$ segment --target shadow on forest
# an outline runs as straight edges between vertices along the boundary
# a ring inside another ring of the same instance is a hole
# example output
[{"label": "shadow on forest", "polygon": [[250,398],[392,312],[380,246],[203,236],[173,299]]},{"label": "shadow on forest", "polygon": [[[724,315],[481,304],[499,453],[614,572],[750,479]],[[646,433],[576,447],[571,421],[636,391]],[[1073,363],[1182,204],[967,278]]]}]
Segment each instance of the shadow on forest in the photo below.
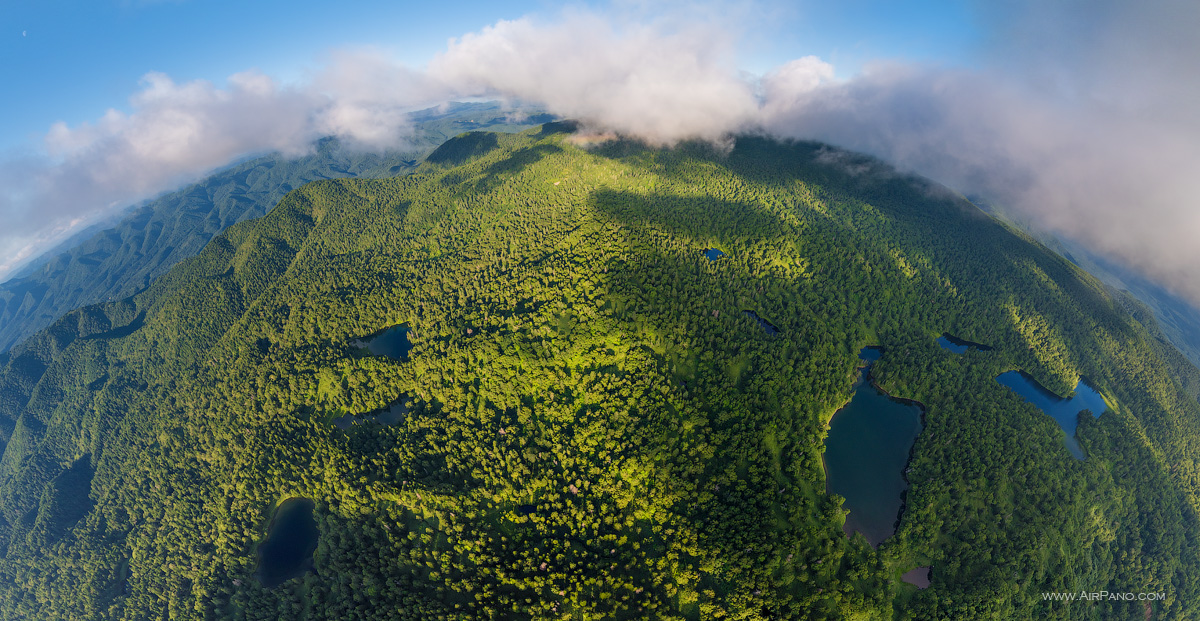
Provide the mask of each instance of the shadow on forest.
[{"label": "shadow on forest", "polygon": [[[840,235],[843,230],[853,231],[848,240],[861,235],[884,235],[897,241],[912,240],[919,254],[930,261],[924,266],[932,277],[968,290],[984,282],[977,273],[965,273],[959,268],[967,258],[978,259],[980,251],[992,255],[987,264],[1003,264],[1048,286],[1035,290],[1013,290],[1013,294],[1047,303],[1052,299],[1045,291],[1059,287],[1082,307],[1111,307],[1101,287],[1090,286],[1070,262],[1041,245],[1030,254],[1027,240],[947,188],[929,180],[897,170],[874,157],[845,151],[816,142],[776,140],[757,136],[739,136],[728,153],[706,143],[684,143],[671,150],[656,148],[626,138],[596,146],[589,151],[667,177],[701,181],[694,160],[706,160],[755,185],[777,186],[800,182],[811,188],[815,200],[832,208],[807,211],[809,225],[825,226],[822,235]],[[728,220],[718,223],[722,209],[710,210],[715,222],[693,225],[692,231],[727,230]],[[1076,317],[1079,310],[1054,298],[1053,317]],[[679,232],[665,209],[649,209],[659,225]],[[763,241],[771,237],[772,232],[744,219],[739,224]],[[776,217],[760,205],[744,204],[759,214],[759,222]],[[1011,339],[1020,329],[1018,320],[1003,317],[1014,328],[1007,336]],[[677,197],[655,196],[652,201],[679,204]],[[987,278],[988,288],[1012,279]],[[985,335],[1001,344],[1002,334]],[[634,225],[645,218],[631,218]]]},{"label": "shadow on forest", "polygon": [[85,454],[74,462],[70,467],[53,479],[49,488],[49,493],[43,496],[36,511],[35,528],[42,530],[49,541],[57,541],[92,509],[93,503],[90,494],[94,470],[91,464],[90,454]]},{"label": "shadow on forest", "polygon": [[738,136],[729,151],[705,142],[682,143],[673,149],[652,147],[633,139],[618,139],[590,148],[589,152],[606,158],[626,160],[629,165],[657,165],[666,176],[690,177],[695,172],[686,168],[695,159],[711,161],[747,181],[770,186],[785,182],[800,181],[833,193],[865,197],[867,202],[884,211],[910,212],[914,204],[927,210],[931,204],[987,220],[984,213],[946,188],[927,179],[899,172],[889,165],[870,156],[841,150],[818,142],[800,141],[782,141],[756,136]]},{"label": "shadow on forest", "polygon": [[109,339],[120,338],[128,336],[142,327],[145,321],[147,311],[143,310],[129,324],[100,333],[84,337],[86,339]]},{"label": "shadow on forest", "polygon": [[468,170],[457,169],[449,171],[441,180],[442,185],[449,187],[461,187],[469,184],[471,192],[480,194],[488,192],[505,182],[506,177],[518,174],[549,155],[560,153],[563,148],[550,144],[538,144],[533,146],[515,151],[502,160],[492,163],[482,170],[482,175],[473,181],[469,180],[476,175]]},{"label": "shadow on forest", "polygon": [[[786,475],[778,477],[763,473],[796,471],[790,466],[813,452],[802,440],[820,435],[814,417],[777,416],[785,407],[769,384],[790,384],[790,376],[777,365],[787,351],[829,338],[812,322],[795,321],[802,313],[756,285],[758,278],[744,261],[711,262],[700,252],[712,238],[781,239],[787,235],[786,222],[749,201],[727,201],[701,196],[646,195],[600,189],[591,195],[594,207],[634,230],[665,230],[686,243],[684,248],[651,246],[606,270],[608,288],[624,301],[616,313],[642,326],[642,337],[671,398],[660,406],[643,409],[639,426],[663,432],[640,446],[644,454],[663,464],[684,458],[675,468],[692,468],[678,447],[681,432],[675,403],[685,403],[693,430],[727,439],[713,444],[714,453],[703,466],[703,472],[687,481],[687,498],[709,497],[703,504],[688,507],[704,516],[694,521],[694,532],[702,547],[721,551],[729,542],[731,532],[760,532],[775,537],[780,524],[789,520],[783,507],[805,495],[824,505],[829,499]],[[786,466],[780,468],[767,451],[745,449],[763,444],[762,429],[779,426],[773,435]],[[732,418],[718,405],[743,402],[747,416]],[[781,322],[769,330],[756,320],[761,312]],[[656,294],[669,287],[673,292],[669,297]],[[727,472],[737,472],[734,481],[726,481]],[[744,314],[747,304],[758,311]],[[853,364],[849,349],[844,363]],[[694,252],[685,246],[694,241]]]},{"label": "shadow on forest", "polygon": [[548,156],[562,152],[562,148],[556,145],[546,144],[540,144],[513,152],[509,157],[491,164],[483,170],[483,177],[474,183],[474,190],[481,193],[488,192],[504,182],[503,176],[518,174],[539,161]]},{"label": "shadow on forest", "polygon": [[544,123],[535,137],[539,139],[558,133],[573,133],[577,131],[580,125],[577,121],[568,120],[557,121]]},{"label": "shadow on forest", "polygon": [[495,133],[479,131],[471,131],[448,140],[432,152],[425,160],[431,163],[452,166],[458,166],[472,159],[483,155],[499,147],[498,138]]},{"label": "shadow on forest", "polygon": [[710,239],[728,239],[738,237],[761,236],[776,237],[784,234],[779,218],[750,203],[736,202],[701,196],[675,196],[667,194],[643,195],[628,192],[600,189],[592,193],[592,202],[598,209],[632,227],[651,226],[695,241],[697,253],[708,247]]}]

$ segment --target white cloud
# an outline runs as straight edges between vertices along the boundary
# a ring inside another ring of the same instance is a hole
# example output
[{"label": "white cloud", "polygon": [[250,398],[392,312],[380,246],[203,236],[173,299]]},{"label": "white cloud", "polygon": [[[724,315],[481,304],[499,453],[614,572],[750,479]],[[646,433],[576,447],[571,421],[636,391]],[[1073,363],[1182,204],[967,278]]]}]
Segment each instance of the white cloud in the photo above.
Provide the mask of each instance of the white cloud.
[{"label": "white cloud", "polygon": [[286,87],[259,72],[233,74],[222,88],[206,81],[177,83],[162,73],[148,73],[130,100],[130,112],[110,110],[94,122],[73,126],[57,122],[45,135],[42,155],[7,162],[0,180],[0,214],[7,226],[0,236],[0,277],[78,228],[119,207],[177,187],[247,154],[275,151],[295,155],[307,152],[318,137],[337,134],[351,144],[370,149],[397,145],[408,132],[403,110],[439,92],[426,77],[365,53],[341,53],[307,85]]},{"label": "white cloud", "polygon": [[761,128],[779,136],[822,140],[873,154],[968,193],[980,193],[1004,201],[1049,227],[1094,244],[1199,301],[1200,217],[1195,198],[1200,191],[1200,114],[1194,103],[1200,95],[1200,4],[1167,0],[1131,5],[1110,1],[1027,2],[985,7],[996,47],[985,69],[956,69],[878,62],[850,80],[836,80],[832,65],[812,56],[793,60],[758,78],[739,72],[735,61],[748,36],[741,35],[746,17],[711,4],[694,13],[679,4],[660,10],[633,2],[611,12],[567,11],[555,18],[503,21],[455,40],[423,70],[407,68],[370,49],[338,52],[304,83],[285,87],[258,73],[237,74],[221,87],[205,82],[176,83],[162,74],[149,74],[126,113],[110,111],[93,123],[50,128],[43,157],[9,162],[2,170],[0,257],[31,253],[58,232],[104,209],[172,188],[245,154],[273,150],[303,152],[315,137],[332,134],[369,149],[399,144],[410,131],[403,112],[455,97],[486,96],[540,103],[553,113],[586,121],[598,132],[614,131],[663,145],[689,138],[719,140],[730,133]]},{"label": "white cloud", "polygon": [[314,77],[309,88],[325,97],[328,101],[316,116],[315,131],[324,135],[336,135],[365,148],[379,149],[396,146],[411,132],[405,113],[416,107],[424,106],[447,99],[452,95],[448,86],[424,72],[411,69],[392,61],[377,50],[365,49],[352,51],[341,50],[332,54],[330,63]]},{"label": "white cloud", "polygon": [[750,83],[740,78],[731,61],[733,44],[723,30],[707,23],[690,24],[670,31],[636,24],[622,25],[594,13],[572,13],[555,22],[543,23],[530,19],[504,21],[451,42],[448,50],[433,61],[429,70],[464,95],[505,94],[519,99],[543,103],[553,112],[664,145],[685,138],[715,139],[749,126],[754,120],[757,106]]},{"label": "white cloud", "polygon": [[825,81],[790,98],[766,97],[762,124],[775,135],[821,140],[874,155],[968,193],[977,193],[1023,212],[1041,226],[1085,242],[1097,251],[1120,259],[1200,304],[1200,203],[1200,114],[1195,104],[1200,93],[1200,41],[1193,34],[1200,25],[1200,4],[1161,1],[1132,5],[1116,2],[1031,3],[991,14],[997,22],[997,62],[975,70],[879,63],[846,82]]},{"label": "white cloud", "polygon": [[311,123],[312,110],[321,104],[321,98],[305,92],[282,88],[263,74],[243,73],[232,76],[224,89],[203,81],[178,84],[163,74],[151,73],[144,77],[141,89],[130,99],[131,113],[110,110],[95,122],[72,127],[57,122],[45,136],[44,155],[8,163],[0,197],[0,213],[8,224],[0,236],[4,259],[0,264],[0,275],[77,227],[105,214],[110,208],[174,188],[247,153],[275,150],[291,153],[303,152],[318,135]]}]

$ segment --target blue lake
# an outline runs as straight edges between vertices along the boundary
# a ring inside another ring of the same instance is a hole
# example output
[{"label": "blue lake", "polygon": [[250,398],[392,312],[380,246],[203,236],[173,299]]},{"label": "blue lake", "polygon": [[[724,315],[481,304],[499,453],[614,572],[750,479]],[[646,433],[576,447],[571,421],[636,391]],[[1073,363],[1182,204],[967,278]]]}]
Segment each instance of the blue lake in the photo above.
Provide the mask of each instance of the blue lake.
[{"label": "blue lake", "polygon": [[313,569],[313,554],[316,548],[319,532],[313,514],[315,503],[308,498],[291,498],[279,505],[268,529],[267,536],[258,548],[259,558],[257,577],[264,586],[271,588],[293,578],[300,576]]},{"label": "blue lake", "polygon": [[377,334],[354,342],[357,346],[364,347],[372,354],[378,356],[385,356],[399,361],[407,360],[412,347],[408,337],[409,329],[405,323],[387,329]]},{"label": "blue lake", "polygon": [[333,421],[336,426],[345,430],[356,424],[375,423],[386,425],[393,425],[403,420],[409,411],[406,403],[409,399],[407,395],[402,395],[400,399],[394,402],[386,408],[360,415],[348,414],[341,416]]},{"label": "blue lake", "polygon": [[[824,459],[828,492],[836,493],[846,498],[842,506],[849,511],[844,528],[847,535],[860,531],[871,544],[876,546],[894,533],[901,509],[903,493],[908,487],[904,474],[912,446],[922,429],[922,408],[912,402],[895,399],[869,384],[869,365],[860,371],[851,401],[833,415],[826,441]],[[881,353],[877,348],[867,348],[860,353],[860,359],[868,362],[877,360]]]},{"label": "blue lake", "polygon": [[744,314],[754,319],[767,334],[772,336],[778,334],[779,330],[777,327],[759,316],[756,312],[749,310],[744,310]]},{"label": "blue lake", "polygon": [[714,261],[726,255],[723,252],[715,248],[704,249],[703,253],[710,261]]},{"label": "blue lake", "polygon": [[1072,455],[1079,460],[1084,459],[1084,454],[1075,436],[1079,413],[1084,410],[1090,410],[1093,416],[1097,417],[1107,410],[1107,405],[1100,393],[1081,380],[1077,385],[1073,397],[1065,399],[1043,387],[1030,377],[1018,371],[1009,371],[996,377],[996,381],[1012,390],[1055,420],[1065,433],[1064,442]]},{"label": "blue lake", "polygon": [[990,351],[992,347],[958,338],[946,333],[937,339],[938,344],[943,348],[957,354],[962,354],[973,348],[983,351]]},{"label": "blue lake", "polygon": [[859,354],[859,359],[868,363],[881,359],[883,351],[881,347],[873,346],[869,346],[862,349]]}]

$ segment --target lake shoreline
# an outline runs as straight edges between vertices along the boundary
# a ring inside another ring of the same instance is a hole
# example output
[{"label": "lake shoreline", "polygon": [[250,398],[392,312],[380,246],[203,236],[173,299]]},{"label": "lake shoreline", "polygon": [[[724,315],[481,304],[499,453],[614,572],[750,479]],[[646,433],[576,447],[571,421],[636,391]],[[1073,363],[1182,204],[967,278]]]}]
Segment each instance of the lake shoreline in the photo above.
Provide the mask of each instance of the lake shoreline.
[{"label": "lake shoreline", "polygon": [[[860,351],[859,358],[864,364],[854,367],[859,376],[854,382],[854,387],[849,398],[839,406],[825,423],[827,431],[821,454],[821,462],[824,479],[824,490],[827,495],[831,493],[829,465],[827,459],[829,433],[839,413],[843,413],[865,385],[887,400],[902,406],[917,408],[917,420],[918,428],[909,447],[899,474],[904,487],[899,494],[899,503],[895,520],[891,525],[891,533],[876,543],[871,543],[872,547],[876,548],[893,535],[898,529],[907,506],[907,493],[912,484],[907,475],[915,453],[917,440],[926,428],[928,408],[924,403],[914,399],[895,396],[877,382],[871,365],[883,355],[885,349],[881,346],[866,346]],[[863,355],[869,350],[877,353],[871,357]],[[846,532],[847,537],[853,536],[853,532]],[[845,533],[847,519],[842,526]]]}]

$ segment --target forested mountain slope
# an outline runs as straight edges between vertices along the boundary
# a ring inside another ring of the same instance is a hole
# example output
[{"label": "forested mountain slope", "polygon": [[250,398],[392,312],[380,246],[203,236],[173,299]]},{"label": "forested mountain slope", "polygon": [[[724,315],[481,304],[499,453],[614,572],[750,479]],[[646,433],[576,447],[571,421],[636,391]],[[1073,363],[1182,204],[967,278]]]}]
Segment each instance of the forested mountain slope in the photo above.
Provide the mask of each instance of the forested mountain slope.
[{"label": "forested mountain slope", "polygon": [[184,258],[196,255],[213,236],[234,223],[262,216],[289,191],[313,180],[347,177],[377,178],[406,173],[414,169],[423,157],[448,138],[469,129],[485,127],[495,131],[519,131],[546,120],[543,115],[512,121],[496,102],[451,104],[445,109],[430,109],[411,114],[415,132],[407,149],[380,155],[343,149],[335,139],[322,140],[313,154],[293,159],[275,153],[236,164],[182,190],[167,194],[137,208],[116,224],[99,231],[66,250],[47,255],[0,286],[0,352],[45,327],[70,310],[101,301],[128,297]]},{"label": "forested mountain slope", "polygon": [[1191,303],[1164,287],[1143,276],[1133,269],[1093,251],[1082,243],[1048,232],[1030,221],[1000,206],[981,200],[975,200],[976,204],[990,213],[1018,227],[1117,291],[1125,291],[1135,299],[1144,312],[1133,313],[1165,347],[1174,347],[1189,361],[1180,379],[1185,382],[1192,382],[1190,376],[1197,374],[1196,365],[1200,365],[1200,312]]},{"label": "forested mountain slope", "polygon": [[[1187,619],[1200,615],[1198,524],[1200,409],[1156,356],[1146,333],[1094,278],[932,183],[897,174],[874,161],[813,144],[740,138],[728,154],[697,144],[661,151],[619,141],[580,149],[564,123],[516,135],[468,134],[447,143],[413,176],[314,182],[290,193],[265,218],[236,224],[135,296],[71,312],[0,360],[0,618],[145,619],[814,618],[1143,619],[1143,601],[1046,602],[1042,591],[1164,592],[1150,610],[1157,619]],[[874,379],[892,394],[924,403],[925,421],[906,474],[911,484],[897,533],[875,550],[860,536],[844,537],[841,498],[824,493],[823,440],[831,414],[850,397],[860,347],[883,345]],[[255,578],[257,549],[275,505],[291,496],[313,498],[320,534],[313,572],[269,590]],[[1071,457],[1054,422],[992,378],[1018,368],[1063,395],[1084,375],[1115,408],[1078,426],[1086,460]],[[414,346],[405,361],[367,354],[355,339],[406,323]],[[374,411],[399,399],[412,404],[399,424],[334,427],[335,416]],[[995,348],[956,356],[938,347],[934,338],[946,331]],[[933,565],[933,585],[921,591],[897,578],[917,565]],[[752,310],[780,329],[772,336],[743,313]],[[712,262],[701,251],[716,247],[726,255]]]}]

